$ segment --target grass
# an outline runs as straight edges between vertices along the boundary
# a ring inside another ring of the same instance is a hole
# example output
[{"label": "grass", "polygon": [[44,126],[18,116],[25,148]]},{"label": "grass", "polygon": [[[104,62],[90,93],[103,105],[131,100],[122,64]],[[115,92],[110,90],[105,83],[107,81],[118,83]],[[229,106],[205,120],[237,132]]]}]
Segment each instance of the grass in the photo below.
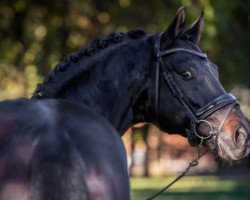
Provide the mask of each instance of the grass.
[{"label": "grass", "polygon": [[[174,185],[166,192],[166,191],[159,196],[154,199],[157,200],[194,200],[198,199],[205,200],[246,200],[250,199],[250,178],[244,177],[228,177],[206,176],[188,176],[190,177],[185,177]],[[168,184],[175,177],[169,177],[167,178],[131,178],[131,186],[132,190],[131,192],[132,200],[144,200],[148,197],[157,192]]]}]

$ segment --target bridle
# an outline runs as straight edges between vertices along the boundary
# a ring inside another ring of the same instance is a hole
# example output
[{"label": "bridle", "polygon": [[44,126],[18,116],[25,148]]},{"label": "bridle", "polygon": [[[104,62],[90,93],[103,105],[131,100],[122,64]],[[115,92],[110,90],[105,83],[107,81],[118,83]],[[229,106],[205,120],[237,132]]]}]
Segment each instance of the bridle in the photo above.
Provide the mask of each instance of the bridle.
[{"label": "bridle", "polygon": [[[167,56],[174,53],[182,52],[189,53],[204,59],[207,59],[207,55],[205,53],[197,51],[184,48],[173,48],[161,51],[160,44],[163,33],[160,33],[155,44],[155,54],[157,58],[156,70],[155,83],[155,111],[157,116],[159,112],[159,85],[161,76],[160,75],[161,69],[165,81],[172,92],[173,96],[177,98],[181,104],[185,112],[190,120],[190,126],[186,130],[187,136],[191,146],[197,145],[197,139],[201,140],[201,141],[209,139],[214,135],[218,135],[225,121],[233,107],[238,104],[235,97],[229,93],[225,93],[219,96],[203,106],[197,110],[192,106],[176,82],[173,76],[168,69],[169,68],[164,67],[162,56]],[[219,128],[214,128],[210,122],[205,119],[213,113],[221,108],[227,106],[225,105],[230,105],[225,115],[224,116],[223,123],[220,124]],[[207,124],[210,130],[206,136],[201,135],[197,130],[198,126],[203,123]]]},{"label": "bridle", "polygon": [[[202,150],[202,146],[204,141],[209,139],[215,135],[218,141],[218,136],[227,118],[234,106],[239,105],[236,99],[233,95],[229,93],[225,93],[219,96],[203,106],[197,110],[195,110],[183,93],[178,85],[174,79],[173,75],[169,71],[168,69],[164,67],[162,56],[166,56],[173,53],[183,52],[195,55],[202,58],[207,59],[207,54],[198,51],[182,48],[174,48],[161,51],[160,45],[161,39],[163,33],[160,33],[155,44],[156,55],[157,59],[156,71],[155,84],[155,109],[156,115],[158,115],[159,103],[159,91],[160,71],[160,67],[162,68],[164,79],[172,92],[174,97],[178,99],[190,120],[190,126],[186,129],[187,135],[190,145],[194,146],[197,145],[198,147],[197,157],[189,163],[188,167],[172,181],[160,191],[154,194],[145,200],[152,200],[166,190],[183,177],[188,173],[191,168],[197,166],[199,159],[207,152]],[[206,118],[213,113],[223,107],[228,106],[221,119],[222,119],[219,126],[215,128]],[[207,124],[210,130],[206,136],[201,135],[197,130],[197,127],[202,123]],[[197,143],[197,139],[200,139],[199,143]]]}]

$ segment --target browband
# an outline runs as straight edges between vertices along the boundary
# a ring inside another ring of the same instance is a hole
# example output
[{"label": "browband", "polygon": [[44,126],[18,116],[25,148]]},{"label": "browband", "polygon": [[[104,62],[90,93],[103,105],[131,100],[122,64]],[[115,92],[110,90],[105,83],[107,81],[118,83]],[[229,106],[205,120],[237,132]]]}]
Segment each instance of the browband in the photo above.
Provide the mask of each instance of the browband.
[{"label": "browband", "polygon": [[171,49],[161,52],[159,52],[155,55],[158,57],[159,57],[170,54],[178,52],[184,52],[199,56],[200,57],[205,58],[206,60],[207,56],[205,53],[204,53],[196,51],[183,48],[173,48],[175,49]]}]

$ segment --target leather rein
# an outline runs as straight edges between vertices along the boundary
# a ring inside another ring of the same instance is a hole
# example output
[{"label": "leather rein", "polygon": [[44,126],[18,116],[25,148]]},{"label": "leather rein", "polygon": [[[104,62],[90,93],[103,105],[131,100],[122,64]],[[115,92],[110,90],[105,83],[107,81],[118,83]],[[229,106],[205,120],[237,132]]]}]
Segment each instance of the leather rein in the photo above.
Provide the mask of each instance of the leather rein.
[{"label": "leather rein", "polygon": [[[160,72],[162,68],[164,79],[166,83],[170,89],[174,97],[178,99],[190,120],[190,126],[186,130],[188,139],[191,146],[196,146],[196,140],[199,139],[197,155],[195,159],[189,163],[188,167],[172,181],[160,191],[145,200],[152,200],[166,190],[183,177],[189,172],[190,168],[197,166],[200,158],[207,152],[203,148],[203,142],[209,139],[213,136],[216,136],[217,138],[227,118],[234,106],[239,105],[236,99],[233,95],[229,93],[225,93],[219,96],[197,110],[195,110],[186,97],[176,82],[173,76],[168,69],[164,67],[162,56],[166,56],[175,53],[182,52],[189,53],[204,59],[207,59],[207,54],[198,51],[182,48],[177,48],[169,49],[162,51],[160,47],[161,38],[163,33],[160,33],[156,42],[155,46],[157,61],[156,69],[155,88],[155,111],[157,116],[159,112],[159,96]],[[226,111],[223,115],[222,121],[217,129],[205,118],[213,113],[223,107],[229,105]],[[210,130],[206,136],[200,134],[197,130],[197,127],[202,123],[207,124]]]}]

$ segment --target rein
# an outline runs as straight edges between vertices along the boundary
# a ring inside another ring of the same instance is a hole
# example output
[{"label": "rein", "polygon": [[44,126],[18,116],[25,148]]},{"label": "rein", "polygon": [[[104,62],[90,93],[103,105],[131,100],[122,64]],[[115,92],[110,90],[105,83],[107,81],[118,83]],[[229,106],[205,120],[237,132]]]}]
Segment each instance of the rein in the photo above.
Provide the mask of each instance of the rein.
[{"label": "rein", "polygon": [[[204,150],[203,147],[204,140],[209,139],[207,135],[207,137],[201,136],[197,133],[195,129],[194,129],[196,133],[197,137],[201,138],[200,139],[200,143],[198,146],[197,151],[197,155],[195,159],[189,163],[188,167],[172,181],[166,186],[158,192],[145,200],[152,200],[158,196],[173,185],[175,183],[182,178],[187,175],[191,168],[197,166],[199,163],[200,158],[206,154],[208,150]],[[218,137],[219,134],[229,114],[236,104],[237,103],[232,103],[229,107],[224,114],[222,118],[223,119],[218,128],[216,131],[217,132],[216,136]],[[214,129],[210,122],[209,124],[211,130]],[[204,120],[199,120],[202,121],[206,121]],[[210,134],[209,137],[211,136]]]},{"label": "rein", "polygon": [[[160,67],[162,68],[164,79],[172,92],[173,96],[177,98],[181,104],[183,108],[190,120],[190,126],[187,130],[187,136],[191,146],[196,146],[196,139],[200,140],[198,147],[197,157],[192,161],[191,161],[186,169],[172,181],[160,191],[145,200],[152,200],[156,197],[162,193],[183,177],[187,175],[191,168],[197,166],[201,157],[206,154],[207,150],[203,150],[203,145],[204,141],[209,139],[213,136],[216,136],[218,138],[220,132],[227,118],[231,111],[238,103],[233,95],[229,93],[225,93],[214,99],[199,109],[195,110],[179,87],[175,81],[173,76],[168,69],[164,67],[162,56],[166,56],[173,53],[183,52],[195,55],[206,60],[208,56],[204,53],[198,51],[181,48],[175,48],[161,51],[160,47],[160,43],[161,39],[163,33],[160,33],[157,40],[156,45],[156,51],[157,63],[156,67],[155,88],[155,111],[157,116],[159,112],[159,93],[160,71]],[[230,105],[222,117],[222,120],[218,128],[214,128],[214,127],[206,118],[214,112],[227,105]],[[200,135],[197,130],[197,127],[202,123],[207,124],[210,130],[207,136]]]},{"label": "rein", "polygon": [[201,143],[198,148],[197,155],[195,159],[189,163],[188,167],[172,181],[169,184],[163,188],[158,192],[149,197],[150,198],[144,199],[147,200],[152,200],[154,199],[162,193],[169,188],[175,183],[182,178],[187,175],[191,168],[197,166],[199,164],[199,160],[202,156],[206,154],[207,151],[202,149],[202,143]]}]

